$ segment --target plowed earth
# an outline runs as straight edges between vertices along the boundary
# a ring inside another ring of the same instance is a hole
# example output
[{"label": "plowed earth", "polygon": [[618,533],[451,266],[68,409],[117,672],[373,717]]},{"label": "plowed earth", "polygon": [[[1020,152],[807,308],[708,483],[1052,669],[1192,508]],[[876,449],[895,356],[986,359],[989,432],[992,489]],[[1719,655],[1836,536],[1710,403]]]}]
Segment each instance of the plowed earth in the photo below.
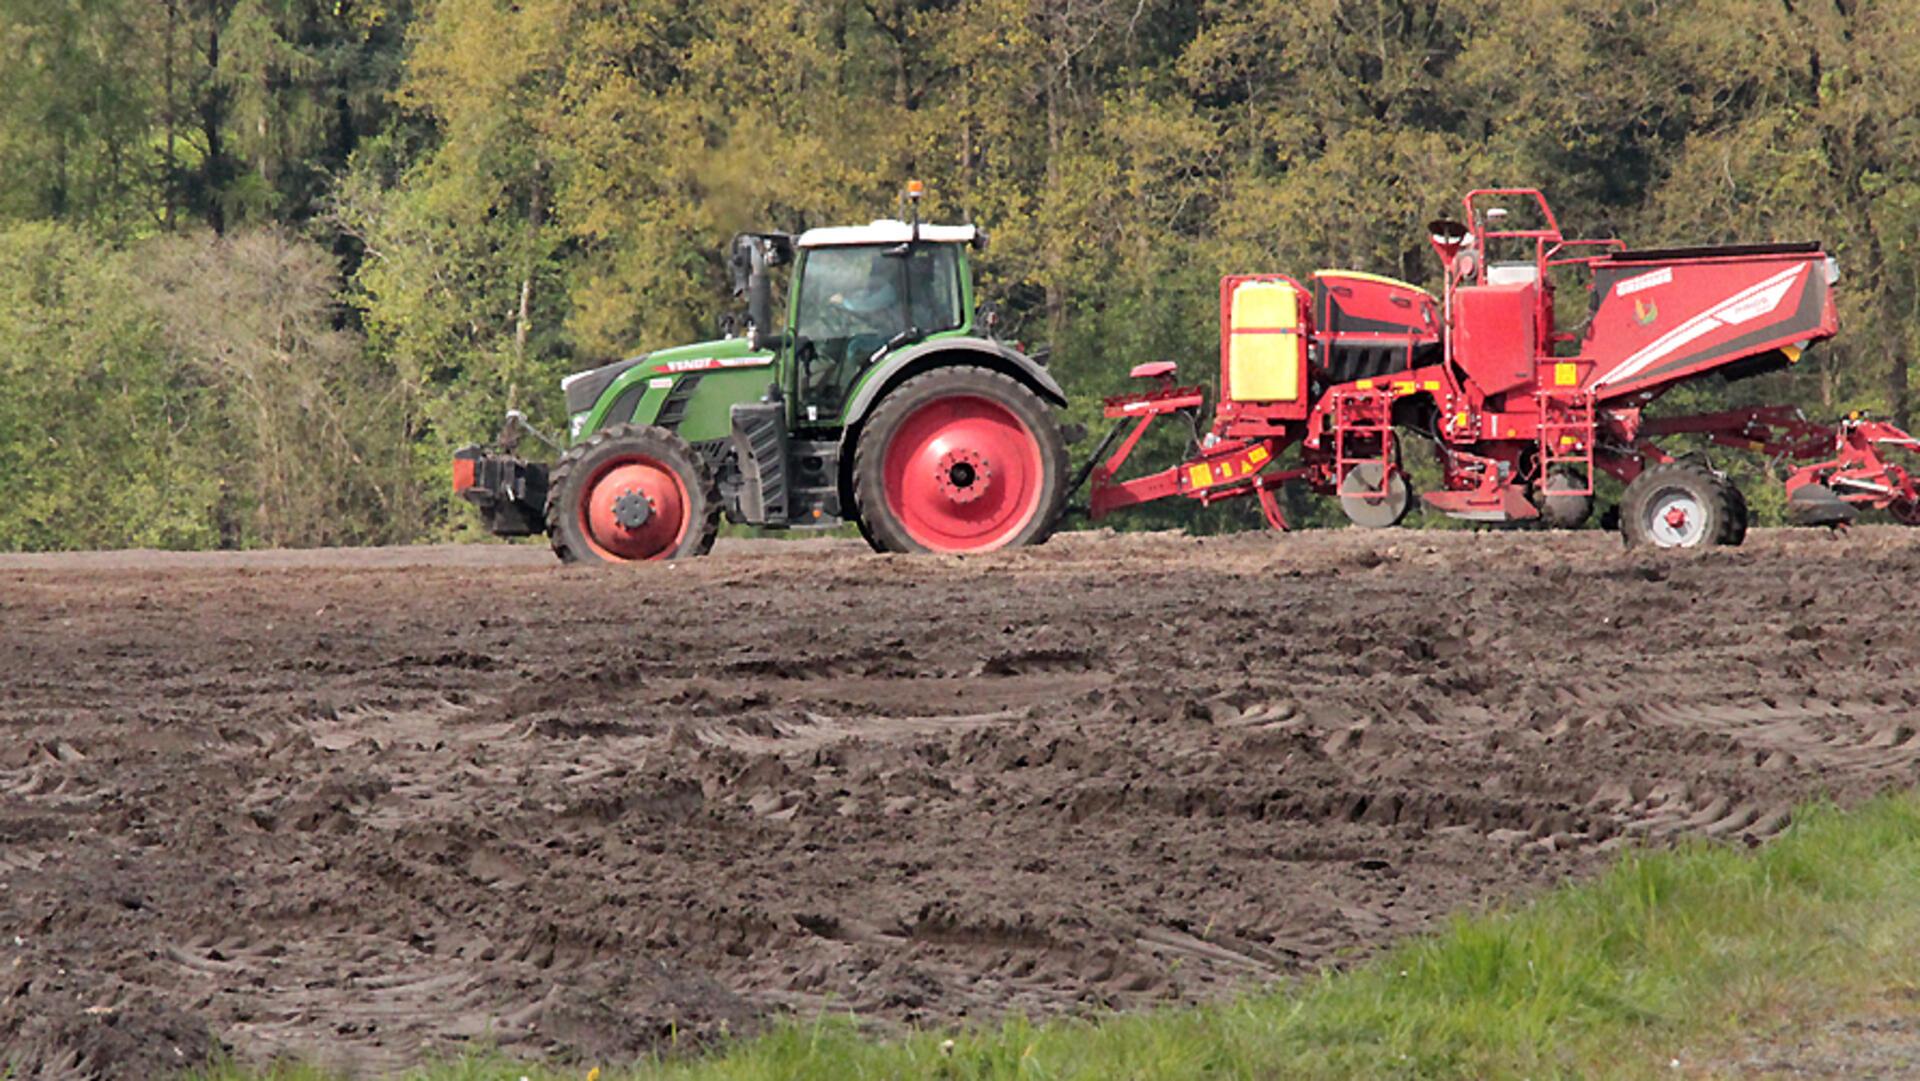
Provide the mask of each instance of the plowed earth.
[{"label": "plowed earth", "polygon": [[248,1060],[286,1053],[370,1073],[485,1040],[515,1055],[605,1061],[754,1028],[777,1013],[853,1010],[881,1024],[947,1025],[1017,1010],[1040,1015],[1206,999],[1356,958],[1451,911],[1526,894],[1603,865],[1622,845],[1696,835],[1754,844],[1781,830],[1796,802],[1920,782],[1920,669],[1912,602],[1920,533],[1864,528],[1847,535],[1761,531],[1742,548],[1680,558],[1625,550],[1608,534],[1311,533],[1279,538],[1065,535],[1039,549],[971,559],[878,557],[846,542],[728,544],[709,559],[621,572],[556,566],[542,549],[497,547],[203,556],[128,554],[0,558],[0,1041],[18,1076],[139,1076],[201,1060],[219,1042]]}]

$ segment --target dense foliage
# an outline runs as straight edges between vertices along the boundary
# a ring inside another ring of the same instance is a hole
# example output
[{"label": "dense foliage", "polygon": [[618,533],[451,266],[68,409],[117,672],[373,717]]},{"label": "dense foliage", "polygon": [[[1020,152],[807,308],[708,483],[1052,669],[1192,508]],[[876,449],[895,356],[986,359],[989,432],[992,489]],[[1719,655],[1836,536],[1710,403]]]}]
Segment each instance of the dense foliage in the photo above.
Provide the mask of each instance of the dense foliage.
[{"label": "dense foliage", "polygon": [[1436,273],[1420,227],[1476,183],[1545,187],[1570,232],[1664,243],[1821,238],[1842,258],[1842,335],[1792,373],[1732,392],[1802,400],[1816,413],[1864,406],[1905,419],[1911,408],[1907,357],[1920,335],[1920,31],[1909,3],[1869,0],[1206,0],[298,0],[0,0],[0,287],[13,343],[0,387],[0,453],[15,494],[0,506],[0,547],[317,543],[444,536],[465,520],[444,494],[445,451],[488,433],[507,404],[554,423],[561,374],[615,354],[705,336],[727,303],[719,252],[732,230],[859,221],[890,211],[905,176],[927,180],[933,217],[976,220],[993,232],[987,286],[1028,340],[1049,339],[1067,388],[1088,402],[1136,359],[1176,357],[1204,376],[1215,338],[1214,286],[1221,272],[1347,265],[1432,283]]}]

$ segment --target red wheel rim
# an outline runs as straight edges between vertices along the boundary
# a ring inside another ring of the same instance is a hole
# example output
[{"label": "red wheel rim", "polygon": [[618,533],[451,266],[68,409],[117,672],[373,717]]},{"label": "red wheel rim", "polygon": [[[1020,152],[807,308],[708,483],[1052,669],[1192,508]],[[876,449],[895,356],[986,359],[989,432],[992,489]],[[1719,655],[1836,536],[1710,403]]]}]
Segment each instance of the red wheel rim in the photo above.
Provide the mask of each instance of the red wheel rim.
[{"label": "red wheel rim", "polygon": [[886,500],[891,511],[913,540],[929,550],[944,552],[984,551],[1003,546],[1025,529],[1039,512],[1044,485],[1044,463],[1039,441],[1029,427],[1004,404],[977,395],[952,395],[924,403],[905,418],[887,445],[883,466]]},{"label": "red wheel rim", "polygon": [[578,509],[581,532],[589,548],[603,560],[619,562],[663,559],[679,549],[690,525],[690,502],[685,485],[672,468],[646,455],[628,454],[602,464],[588,480]]}]

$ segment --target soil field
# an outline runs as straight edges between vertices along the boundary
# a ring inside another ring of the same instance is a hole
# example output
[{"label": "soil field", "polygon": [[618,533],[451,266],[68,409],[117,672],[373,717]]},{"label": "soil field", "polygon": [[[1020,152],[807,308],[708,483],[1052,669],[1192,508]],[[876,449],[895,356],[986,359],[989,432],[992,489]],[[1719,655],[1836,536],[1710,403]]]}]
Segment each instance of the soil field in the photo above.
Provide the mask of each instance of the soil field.
[{"label": "soil field", "polygon": [[1682,557],[1623,550],[1609,534],[1309,533],[1285,537],[1065,536],[1034,550],[971,559],[876,557],[855,542],[726,544],[709,560],[621,571],[560,567],[537,547],[0,558],[0,1040],[16,1076],[140,1076],[198,1061],[219,1041],[248,1060],[289,1053],[369,1074],[482,1040],[517,1056],[606,1061],[752,1029],[780,1012],[855,1011],[879,1024],[952,1025],[1016,1010],[1038,1015],[1209,999],[1354,958],[1462,908],[1519,897],[1604,864],[1622,845],[1693,835],[1757,844],[1784,827],[1790,806],[1825,792],[1844,800],[1920,780],[1920,633],[1913,624],[1920,532],[1865,528],[1847,534],[1759,531],[1742,548]]}]

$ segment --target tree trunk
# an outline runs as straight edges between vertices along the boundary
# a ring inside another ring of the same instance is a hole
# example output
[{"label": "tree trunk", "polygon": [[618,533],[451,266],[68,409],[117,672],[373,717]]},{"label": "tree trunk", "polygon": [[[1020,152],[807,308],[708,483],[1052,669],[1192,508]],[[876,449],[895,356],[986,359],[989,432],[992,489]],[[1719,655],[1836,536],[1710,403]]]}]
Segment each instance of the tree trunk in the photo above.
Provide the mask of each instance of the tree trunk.
[{"label": "tree trunk", "polygon": [[228,165],[224,139],[226,92],[217,82],[221,61],[221,22],[219,11],[210,11],[207,32],[206,59],[210,85],[200,103],[198,111],[206,149],[205,160],[200,170],[209,225],[217,235],[224,235],[227,223],[223,199],[228,185]]},{"label": "tree trunk", "polygon": [[[1066,308],[1061,279],[1063,272],[1060,240],[1049,229],[1045,241],[1046,249],[1045,309],[1050,343],[1060,341],[1065,330]],[[1062,138],[1059,97],[1059,80],[1055,71],[1049,70],[1044,88],[1047,143],[1047,159],[1045,164],[1046,192],[1054,193],[1057,187]]]},{"label": "tree trunk", "polygon": [[962,103],[958,169],[961,205],[965,220],[972,221],[978,211],[974,202],[975,180],[973,140],[973,118],[971,105],[970,82],[972,72],[968,71],[961,84]]},{"label": "tree trunk", "polygon": [[523,278],[520,289],[514,341],[516,357],[524,358],[530,326],[530,313],[532,290],[532,280],[529,274]]},{"label": "tree trunk", "polygon": [[907,50],[904,32],[894,38],[894,105],[903,110],[907,110],[910,106]]},{"label": "tree trunk", "polygon": [[164,228],[170,232],[175,229],[177,174],[176,130],[177,124],[175,86],[175,57],[178,10],[177,0],[167,0],[163,51],[164,137],[162,195],[163,202],[162,219]]},{"label": "tree trunk", "polygon": [[[533,266],[530,260],[521,283],[515,333],[515,354],[517,358],[524,358],[531,324],[531,304],[533,293]],[[543,185],[537,171],[542,167],[536,164],[536,174],[530,195],[529,220],[537,244],[538,231],[543,227],[545,214]]]},{"label": "tree trunk", "polygon": [[1896,336],[1888,348],[1887,390],[1890,418],[1894,424],[1904,429],[1909,427],[1911,410],[1908,361],[1904,354],[1903,342],[1901,336]]}]

